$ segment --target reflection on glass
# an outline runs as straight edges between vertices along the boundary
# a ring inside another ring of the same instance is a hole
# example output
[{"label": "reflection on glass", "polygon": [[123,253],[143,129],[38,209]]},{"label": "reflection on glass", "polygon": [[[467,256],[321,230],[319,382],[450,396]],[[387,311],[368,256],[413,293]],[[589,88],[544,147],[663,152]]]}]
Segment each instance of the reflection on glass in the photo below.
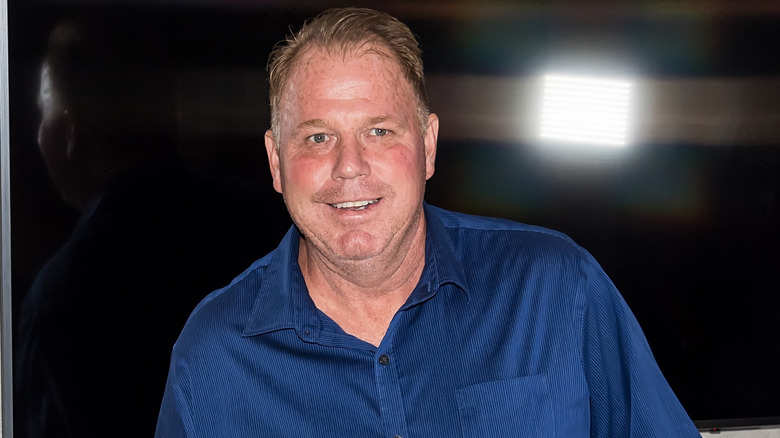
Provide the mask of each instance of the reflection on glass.
[{"label": "reflection on glass", "polygon": [[[167,372],[170,350],[190,311],[205,294],[224,285],[268,249],[285,227],[268,223],[267,202],[257,191],[198,175],[184,167],[178,157],[172,75],[162,43],[138,30],[139,23],[92,20],[62,22],[52,30],[40,77],[38,146],[49,175],[61,198],[80,212],[79,220],[67,241],[39,271],[16,316],[15,385],[15,437],[139,437],[152,435]],[[263,232],[264,224],[279,231]]]}]

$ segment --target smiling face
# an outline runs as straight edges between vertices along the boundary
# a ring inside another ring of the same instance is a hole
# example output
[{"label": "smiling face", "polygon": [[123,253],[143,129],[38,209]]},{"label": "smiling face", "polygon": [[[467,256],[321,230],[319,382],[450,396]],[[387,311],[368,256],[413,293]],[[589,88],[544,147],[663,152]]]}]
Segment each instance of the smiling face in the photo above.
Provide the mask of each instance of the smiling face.
[{"label": "smiling face", "polygon": [[303,244],[334,264],[369,260],[402,261],[411,246],[424,240],[422,210],[425,181],[433,175],[438,121],[432,114],[423,133],[412,88],[402,74],[398,65],[382,46],[365,45],[343,53],[339,50],[329,51],[314,47],[307,49],[296,62],[295,70],[281,96],[279,133],[266,133],[266,145],[275,189],[283,194],[290,215],[304,236]]}]

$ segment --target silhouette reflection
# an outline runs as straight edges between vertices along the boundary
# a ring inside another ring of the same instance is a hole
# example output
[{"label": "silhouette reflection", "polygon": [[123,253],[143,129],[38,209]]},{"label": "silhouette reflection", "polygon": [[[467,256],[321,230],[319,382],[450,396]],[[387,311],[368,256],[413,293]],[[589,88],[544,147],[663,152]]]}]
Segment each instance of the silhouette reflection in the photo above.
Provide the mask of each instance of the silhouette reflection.
[{"label": "silhouette reflection", "polygon": [[15,359],[15,437],[133,437],[152,436],[167,374],[170,350],[189,313],[205,294],[224,285],[278,242],[287,225],[275,223],[283,209],[261,191],[197,174],[184,167],[177,155],[172,69],[166,67],[166,48],[145,33],[140,23],[93,20],[62,23],[51,32],[47,56],[41,69],[39,147],[50,177],[63,199],[80,211],[80,218],[68,241],[39,272],[16,317]]}]

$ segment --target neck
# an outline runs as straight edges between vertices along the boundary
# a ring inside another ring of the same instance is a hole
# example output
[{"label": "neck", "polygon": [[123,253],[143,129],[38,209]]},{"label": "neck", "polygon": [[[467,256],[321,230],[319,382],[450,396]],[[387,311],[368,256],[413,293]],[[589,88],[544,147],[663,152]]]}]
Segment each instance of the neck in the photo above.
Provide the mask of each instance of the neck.
[{"label": "neck", "polygon": [[423,270],[425,259],[425,222],[422,218],[409,244],[401,247],[398,253],[387,257],[379,257],[375,260],[338,264],[331,263],[309,246],[303,238],[300,244],[299,263],[311,297],[317,307],[337,323],[346,332],[376,346],[381,342],[394,315],[410,296],[418,282]]}]

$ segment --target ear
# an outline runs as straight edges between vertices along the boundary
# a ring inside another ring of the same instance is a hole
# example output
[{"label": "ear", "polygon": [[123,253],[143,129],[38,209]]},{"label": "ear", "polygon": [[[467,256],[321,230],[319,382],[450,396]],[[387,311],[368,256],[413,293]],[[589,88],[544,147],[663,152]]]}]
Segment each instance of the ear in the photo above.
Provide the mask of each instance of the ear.
[{"label": "ear", "polygon": [[277,192],[282,193],[282,189],[280,167],[279,150],[272,131],[270,129],[266,131],[264,139],[271,173],[273,180],[273,187]]},{"label": "ear", "polygon": [[428,118],[427,125],[427,129],[424,138],[425,150],[426,180],[431,178],[433,176],[435,168],[435,163],[439,125],[439,120],[437,114],[431,113]]}]

